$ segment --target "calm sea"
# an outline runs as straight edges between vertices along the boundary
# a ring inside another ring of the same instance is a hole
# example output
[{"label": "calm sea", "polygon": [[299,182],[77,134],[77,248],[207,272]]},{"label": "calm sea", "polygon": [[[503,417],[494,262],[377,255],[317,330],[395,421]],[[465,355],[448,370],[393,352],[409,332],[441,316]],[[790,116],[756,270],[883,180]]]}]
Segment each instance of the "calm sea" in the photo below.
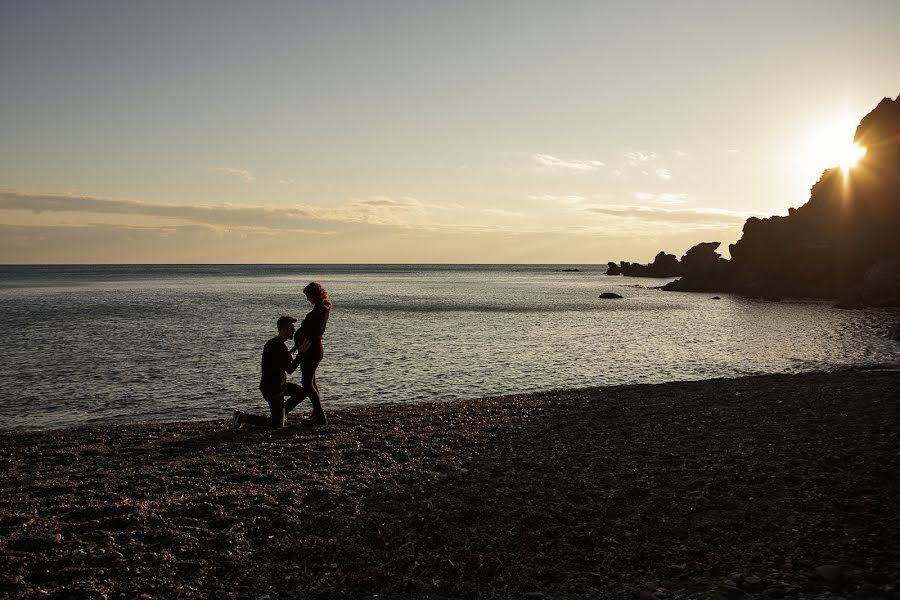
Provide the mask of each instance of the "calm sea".
[{"label": "calm sea", "polygon": [[[605,265],[484,265],[142,266],[0,266],[0,429],[60,427],[86,423],[228,418],[233,408],[264,411],[258,388],[261,348],[275,333],[274,320],[283,313],[302,318],[309,308],[300,290],[313,279],[327,287],[335,304],[325,337],[326,355],[317,375],[326,408],[388,402],[437,401],[571,387],[687,380],[877,364],[900,365],[900,345],[883,337],[890,324],[899,318],[896,310],[842,311],[822,302],[795,301],[775,303],[723,295],[675,293],[651,289],[665,280],[604,276]],[[597,299],[606,290],[624,296],[617,300]]]}]

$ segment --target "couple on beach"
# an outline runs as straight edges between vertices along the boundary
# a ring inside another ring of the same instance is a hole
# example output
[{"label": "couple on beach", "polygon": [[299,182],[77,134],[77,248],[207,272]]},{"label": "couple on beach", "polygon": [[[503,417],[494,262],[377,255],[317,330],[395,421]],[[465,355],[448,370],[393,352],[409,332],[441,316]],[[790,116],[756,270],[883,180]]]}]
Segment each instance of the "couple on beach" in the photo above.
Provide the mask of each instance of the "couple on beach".
[{"label": "couple on beach", "polygon": [[[316,370],[323,357],[322,340],[332,305],[327,292],[323,286],[316,282],[311,282],[303,290],[307,300],[314,306],[302,321],[299,329],[295,328],[296,319],[291,316],[278,317],[276,324],[279,333],[266,343],[263,350],[260,390],[270,409],[270,416],[266,417],[235,410],[232,421],[236,429],[245,423],[262,427],[280,428],[286,424],[286,415],[308,396],[312,405],[312,415],[302,421],[302,425],[311,426],[327,425],[327,418],[323,409],[315,375]],[[287,374],[293,373],[299,365],[301,372],[301,385],[287,381]],[[285,344],[292,337],[295,345],[289,351]]]}]

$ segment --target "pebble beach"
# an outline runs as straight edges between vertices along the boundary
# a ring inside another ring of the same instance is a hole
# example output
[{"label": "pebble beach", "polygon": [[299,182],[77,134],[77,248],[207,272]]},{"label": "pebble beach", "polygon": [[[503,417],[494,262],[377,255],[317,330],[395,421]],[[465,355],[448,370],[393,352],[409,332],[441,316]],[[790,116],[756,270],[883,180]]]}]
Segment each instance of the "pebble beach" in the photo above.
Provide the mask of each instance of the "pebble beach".
[{"label": "pebble beach", "polygon": [[310,430],[298,424],[304,405],[284,430],[231,429],[229,407],[223,406],[221,420],[86,427],[0,434],[0,598],[522,598],[898,598],[900,586],[900,369],[868,369],[579,389],[448,402],[392,404],[329,411],[330,425]]}]

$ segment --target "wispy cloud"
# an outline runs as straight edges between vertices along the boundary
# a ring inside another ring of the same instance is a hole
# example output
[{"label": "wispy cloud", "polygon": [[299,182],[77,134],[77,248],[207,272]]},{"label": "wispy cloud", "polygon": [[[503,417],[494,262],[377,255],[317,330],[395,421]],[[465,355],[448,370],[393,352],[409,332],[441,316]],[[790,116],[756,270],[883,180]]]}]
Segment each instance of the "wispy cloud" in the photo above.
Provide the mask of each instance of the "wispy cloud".
[{"label": "wispy cloud", "polygon": [[388,225],[402,225],[406,223],[408,218],[415,215],[424,215],[427,211],[425,205],[416,199],[407,197],[395,198],[384,196],[372,196],[365,198],[353,199],[350,203],[321,213],[322,217],[341,221]]},{"label": "wispy cloud", "polygon": [[751,216],[768,216],[757,213],[711,208],[699,208],[679,209],[632,205],[609,205],[605,206],[591,206],[584,209],[588,213],[592,214],[635,219],[647,221],[681,223],[706,224],[729,224],[738,225]]},{"label": "wispy cloud", "polygon": [[429,210],[446,211],[467,210],[467,207],[461,204],[457,203],[422,203],[423,207]]},{"label": "wispy cloud", "polygon": [[295,179],[291,178],[283,178],[278,180],[279,185],[290,185],[294,183],[295,183]]},{"label": "wispy cloud", "polygon": [[365,199],[357,200],[356,203],[360,205],[382,208],[397,209],[405,211],[414,210],[420,210],[423,205],[416,199],[404,197],[396,199],[386,196],[372,196]]},{"label": "wispy cloud", "polygon": [[219,172],[237,176],[241,178],[244,183],[251,183],[257,178],[250,171],[242,169],[230,167],[213,167],[208,170],[211,172]]},{"label": "wispy cloud", "polygon": [[635,199],[664,205],[677,205],[686,203],[688,198],[688,194],[683,192],[677,193],[658,193],[636,192],[632,194]]},{"label": "wispy cloud", "polygon": [[701,226],[705,224],[730,225],[737,226],[751,216],[770,216],[766,214],[712,208],[683,208],[682,205],[688,202],[690,196],[684,192],[667,192],[663,193],[635,192],[630,196],[641,204],[615,202],[614,197],[606,194],[578,195],[556,195],[550,194],[530,195],[528,199],[556,204],[570,212],[597,216],[602,215],[645,222],[692,225]]},{"label": "wispy cloud", "polygon": [[566,159],[546,154],[533,154],[532,158],[539,170],[546,171],[562,171],[579,174],[583,174],[595,171],[606,165],[602,161],[590,159]]},{"label": "wispy cloud", "polygon": [[570,206],[585,202],[589,199],[585,196],[573,194],[564,195],[544,194],[528,195],[528,199],[543,202],[560,204]]},{"label": "wispy cloud", "polygon": [[[660,156],[657,152],[638,150],[630,150],[624,153],[624,166],[632,170],[636,170],[643,175],[657,178],[666,181],[671,180],[672,176],[670,169],[660,164]],[[621,175],[622,169],[616,169]]]},{"label": "wispy cloud", "polygon": [[655,162],[658,158],[658,154],[655,152],[649,152],[636,150],[632,150],[625,153],[625,158],[629,166],[639,166],[643,164]]},{"label": "wispy cloud", "polygon": [[483,214],[500,217],[507,218],[521,218],[525,216],[524,213],[497,208],[487,208],[480,211]]}]

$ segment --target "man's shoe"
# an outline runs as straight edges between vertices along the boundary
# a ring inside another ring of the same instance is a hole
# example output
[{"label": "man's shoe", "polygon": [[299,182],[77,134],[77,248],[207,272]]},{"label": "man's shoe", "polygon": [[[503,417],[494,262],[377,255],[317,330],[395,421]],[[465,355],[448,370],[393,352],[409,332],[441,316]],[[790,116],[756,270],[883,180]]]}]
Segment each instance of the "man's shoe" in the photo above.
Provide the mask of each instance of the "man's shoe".
[{"label": "man's shoe", "polygon": [[311,417],[303,420],[302,423],[303,426],[311,427],[320,426],[326,426],[328,422],[327,418],[324,412],[314,412]]},{"label": "man's shoe", "polygon": [[234,410],[232,420],[232,426],[236,429],[240,428],[243,422],[243,413],[238,410]]}]

